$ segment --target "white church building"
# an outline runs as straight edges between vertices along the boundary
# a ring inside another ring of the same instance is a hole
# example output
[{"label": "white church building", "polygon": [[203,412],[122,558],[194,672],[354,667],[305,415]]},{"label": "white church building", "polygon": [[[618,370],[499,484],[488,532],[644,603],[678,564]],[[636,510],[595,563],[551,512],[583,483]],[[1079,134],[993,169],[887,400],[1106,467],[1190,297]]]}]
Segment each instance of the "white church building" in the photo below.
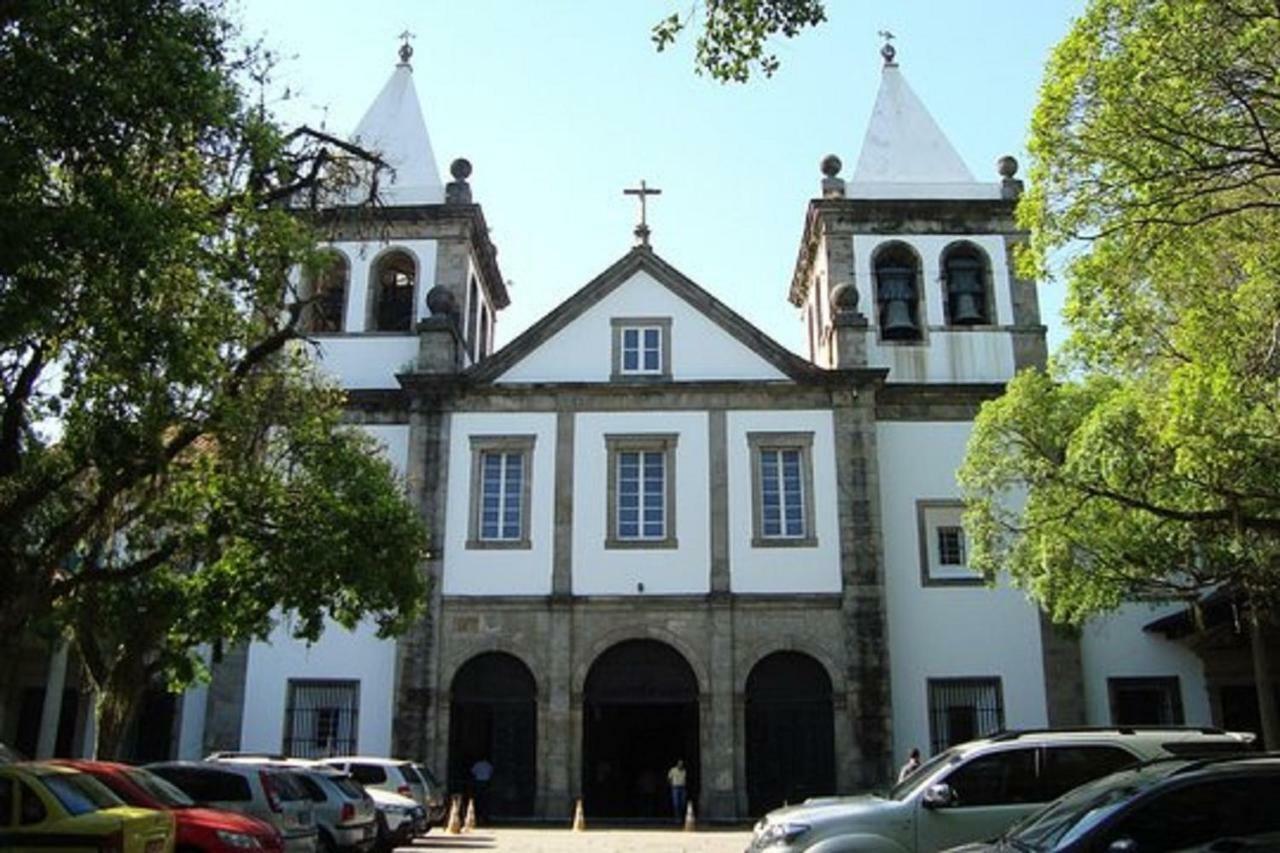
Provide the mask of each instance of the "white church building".
[{"label": "white church building", "polygon": [[353,135],[396,167],[375,232],[350,209],[326,212],[336,271],[311,285],[319,296],[311,320],[320,365],[349,391],[349,418],[380,441],[432,531],[425,571],[434,582],[425,618],[398,641],[333,628],[311,647],[290,639],[283,625],[271,641],[229,651],[215,666],[213,682],[177,699],[170,754],[196,758],[214,749],[381,754],[421,759],[457,788],[480,757],[495,765],[491,794],[494,816],[565,819],[580,796],[590,817],[643,818],[668,814],[664,771],[683,758],[700,816],[740,819],[805,796],[850,792],[882,783],[913,746],[927,753],[999,728],[1150,723],[1227,723],[1195,650],[1144,628],[1166,612],[1135,607],[1074,634],[1051,627],[1020,589],[986,586],[967,567],[956,476],[976,412],[1021,368],[1044,364],[1047,352],[1034,283],[1015,274],[1017,164],[1004,157],[993,180],[977,180],[912,90],[887,47],[878,97],[852,173],[830,156],[807,210],[793,278],[776,284],[807,330],[807,353],[791,353],[734,311],[713,282],[693,282],[651,247],[643,222],[631,250],[501,349],[494,348],[494,324],[510,298],[462,160],[441,180],[405,54]]}]

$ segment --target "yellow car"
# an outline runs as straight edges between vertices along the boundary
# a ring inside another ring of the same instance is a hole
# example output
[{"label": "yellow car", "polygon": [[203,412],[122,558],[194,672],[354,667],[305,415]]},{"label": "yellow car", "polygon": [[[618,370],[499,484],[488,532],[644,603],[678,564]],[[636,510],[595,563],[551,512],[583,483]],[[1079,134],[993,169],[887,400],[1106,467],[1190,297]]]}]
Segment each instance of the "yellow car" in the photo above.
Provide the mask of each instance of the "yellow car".
[{"label": "yellow car", "polygon": [[87,774],[67,768],[38,763],[0,765],[0,849],[6,853],[88,853],[172,853],[175,835],[174,822],[170,813],[128,806],[100,782]]}]

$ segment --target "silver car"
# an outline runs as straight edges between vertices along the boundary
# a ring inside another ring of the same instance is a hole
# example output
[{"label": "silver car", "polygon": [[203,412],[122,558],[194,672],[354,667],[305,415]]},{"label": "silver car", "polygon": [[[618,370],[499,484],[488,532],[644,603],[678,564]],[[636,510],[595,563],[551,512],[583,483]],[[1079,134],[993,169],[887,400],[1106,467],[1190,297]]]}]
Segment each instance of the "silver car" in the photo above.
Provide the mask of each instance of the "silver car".
[{"label": "silver car", "polygon": [[166,762],[147,765],[147,769],[176,786],[199,804],[233,811],[263,820],[275,827],[283,837],[286,853],[315,853],[318,837],[311,800],[306,790],[291,773],[262,764],[219,762],[188,762]]}]

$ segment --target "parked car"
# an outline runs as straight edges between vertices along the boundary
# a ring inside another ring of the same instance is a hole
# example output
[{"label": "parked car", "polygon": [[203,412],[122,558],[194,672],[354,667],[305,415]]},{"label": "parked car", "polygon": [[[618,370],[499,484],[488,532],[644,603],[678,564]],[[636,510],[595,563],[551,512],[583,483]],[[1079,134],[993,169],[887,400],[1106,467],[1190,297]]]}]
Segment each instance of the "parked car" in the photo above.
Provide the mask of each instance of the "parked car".
[{"label": "parked car", "polygon": [[447,789],[424,764],[414,763],[413,767],[422,779],[427,791],[426,809],[429,824],[441,826],[446,822],[449,805]]},{"label": "parked car", "polygon": [[374,802],[377,814],[377,850],[382,851],[389,851],[397,846],[409,844],[415,836],[425,834],[428,830],[426,811],[421,805],[411,798],[376,787],[365,788]]},{"label": "parked car", "polygon": [[56,763],[88,774],[102,783],[127,804],[144,808],[172,812],[176,825],[176,848],[180,851],[199,851],[203,853],[239,853],[247,849],[275,853],[283,850],[283,839],[275,827],[261,820],[231,811],[201,807],[177,787],[146,769],[112,762],[77,760],[57,760]]},{"label": "parked car", "polygon": [[1179,754],[1251,750],[1254,736],[1211,729],[1118,727],[1006,732],[953,747],[935,756],[886,793],[859,796],[818,798],[770,812],[756,824],[750,850],[774,853],[853,848],[865,851],[933,850],[998,836],[1015,822],[1081,784],[1144,760]]},{"label": "parked car", "polygon": [[413,763],[406,760],[360,756],[322,758],[320,762],[329,765],[348,773],[366,789],[374,787],[412,798],[426,810],[430,809],[427,784],[414,767]]},{"label": "parked car", "polygon": [[375,806],[365,789],[345,773],[335,768],[309,760],[288,758],[265,761],[245,755],[214,759],[220,762],[258,764],[293,772],[312,802],[320,849],[329,853],[337,851],[368,851],[376,843],[376,823]]},{"label": "parked car", "polygon": [[127,805],[107,788],[91,776],[73,769],[45,763],[11,763],[0,766],[0,850],[47,849],[68,853],[83,851],[116,851],[120,853],[173,853],[175,838],[174,820],[170,813]]},{"label": "parked car", "polygon": [[1232,851],[1280,849],[1280,755],[1219,757],[1201,760],[1182,758],[1159,759],[1085,784],[1019,824],[996,841],[954,848],[952,853],[1006,850],[1064,853],[1091,851]]},{"label": "parked car", "polygon": [[255,764],[184,761],[149,764],[146,768],[174,785],[198,803],[255,817],[274,826],[282,836],[286,853],[314,853],[318,841],[311,800],[302,785],[285,771]]}]

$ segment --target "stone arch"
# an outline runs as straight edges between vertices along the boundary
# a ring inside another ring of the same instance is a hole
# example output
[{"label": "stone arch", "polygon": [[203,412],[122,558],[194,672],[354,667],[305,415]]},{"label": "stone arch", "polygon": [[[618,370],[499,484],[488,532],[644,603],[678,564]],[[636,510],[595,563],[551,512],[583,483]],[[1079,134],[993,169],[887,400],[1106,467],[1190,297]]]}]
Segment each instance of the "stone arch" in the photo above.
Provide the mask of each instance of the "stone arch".
[{"label": "stone arch", "polygon": [[[449,682],[450,726],[447,776],[450,790],[467,793],[475,799],[480,819],[529,817],[534,814],[537,777],[536,757],[537,735],[537,684],[532,671],[520,657],[503,651],[485,651],[471,656],[455,669]],[[491,778],[486,780],[477,770],[482,761],[489,763]]]},{"label": "stone arch", "polygon": [[349,253],[332,245],[323,247],[318,253],[320,257],[316,270],[302,272],[301,297],[308,302],[301,315],[301,326],[309,334],[337,333],[345,330],[345,319],[351,291],[353,265]]},{"label": "stone arch", "polygon": [[[939,279],[942,290],[943,320],[947,326],[990,325],[996,324],[993,268],[989,254],[980,246],[971,240],[963,239],[951,242],[944,247],[939,256]],[[968,288],[953,294],[953,277],[971,269],[976,272],[982,293],[976,296],[976,308],[982,316],[980,320],[957,320],[955,303],[972,290]]]},{"label": "stone arch", "polygon": [[748,676],[763,659],[777,653],[788,652],[800,654],[812,658],[820,664],[831,682],[833,695],[838,700],[847,692],[847,684],[842,670],[832,659],[826,651],[804,642],[789,638],[781,642],[773,641],[752,646],[747,657],[748,664],[735,673],[735,692],[740,696],[745,696]]},{"label": "stone arch", "polygon": [[421,263],[416,254],[406,246],[392,245],[381,250],[372,260],[368,268],[366,296],[366,329],[370,331],[411,333],[421,276]]},{"label": "stone arch", "polygon": [[697,681],[699,694],[708,695],[710,691],[710,680],[709,673],[703,661],[690,645],[675,633],[659,627],[647,625],[643,626],[624,626],[601,635],[574,665],[572,687],[575,696],[582,696],[590,668],[601,655],[610,648],[628,640],[654,640],[667,644],[679,652],[693,672]]},{"label": "stone arch", "polygon": [[759,659],[747,674],[744,692],[744,725],[745,765],[749,814],[762,814],[787,802],[797,802],[809,797],[834,794],[836,788],[834,696],[832,679],[823,663],[808,654],[795,651],[774,651]]},{"label": "stone arch", "polygon": [[890,239],[878,243],[872,251],[870,261],[873,300],[876,308],[876,329],[881,340],[920,344],[924,340],[927,321],[922,254],[912,245],[900,239]]},{"label": "stone arch", "polygon": [[536,689],[536,696],[540,698],[546,695],[546,682],[545,675],[524,650],[500,638],[490,638],[483,642],[472,644],[461,650],[457,651],[441,662],[440,681],[446,692],[444,699],[452,700],[452,684],[458,673],[469,661],[486,654],[503,654],[514,658],[524,665],[533,677]]}]

